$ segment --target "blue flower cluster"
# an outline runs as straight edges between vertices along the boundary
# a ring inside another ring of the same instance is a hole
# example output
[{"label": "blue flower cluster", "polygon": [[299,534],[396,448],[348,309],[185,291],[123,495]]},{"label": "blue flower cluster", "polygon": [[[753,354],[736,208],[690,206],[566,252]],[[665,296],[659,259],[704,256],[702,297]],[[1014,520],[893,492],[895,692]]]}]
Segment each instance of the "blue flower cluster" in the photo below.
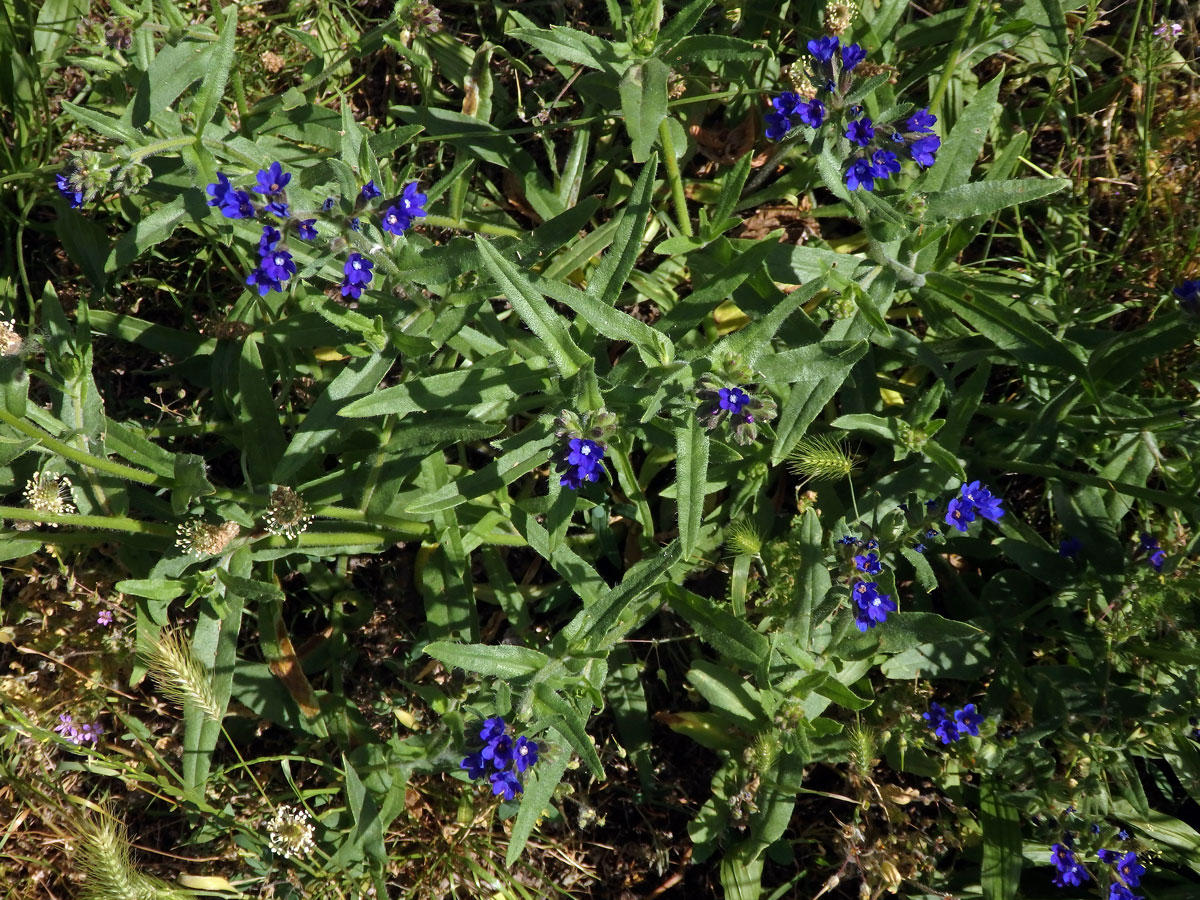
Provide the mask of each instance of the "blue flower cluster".
[{"label": "blue flower cluster", "polygon": [[584,481],[595,482],[604,471],[602,463],[605,455],[605,448],[601,443],[583,438],[571,438],[568,443],[565,458],[562,462],[563,469],[560,479],[560,485],[572,490],[578,490]]},{"label": "blue flower cluster", "polygon": [[1001,499],[992,495],[993,494],[977,480],[961,486],[961,496],[953,498],[948,504],[945,522],[962,532],[966,532],[970,523],[979,517],[995,522],[1005,514],[1001,506]]},{"label": "blue flower cluster", "polygon": [[479,734],[485,745],[482,749],[466,756],[460,764],[460,768],[465,769],[471,779],[475,780],[487,775],[494,795],[501,796],[507,801],[523,790],[518,774],[523,774],[538,761],[539,745],[522,735],[514,739],[508,735],[508,727],[503,718],[493,717],[485,720]]},{"label": "blue flower cluster", "polygon": [[873,191],[877,183],[901,172],[901,163],[896,151],[905,150],[922,169],[933,165],[942,140],[931,129],[938,119],[925,108],[914,113],[900,126],[893,126],[886,138],[870,117],[864,115],[861,106],[844,106],[852,81],[851,72],[865,59],[866,51],[856,43],[843,45],[836,36],[825,36],[808,42],[808,50],[814,61],[812,79],[819,92],[826,91],[828,104],[817,97],[806,98],[795,92],[784,92],[772,100],[773,111],[766,115],[766,136],[772,140],[782,140],[798,123],[816,129],[826,120],[828,111],[846,110],[848,116],[844,133],[855,155],[850,159],[845,175],[848,189]]},{"label": "blue flower cluster", "polygon": [[967,704],[960,709],[949,712],[937,702],[931,702],[929,711],[922,714],[927,726],[934,731],[942,744],[947,745],[967,736],[979,737],[979,726],[984,721],[984,717],[978,713],[974,704]]},{"label": "blue flower cluster", "polygon": [[1105,864],[1112,866],[1119,880],[1113,881],[1110,885],[1108,900],[1143,900],[1142,896],[1133,894],[1131,888],[1138,887],[1146,869],[1139,862],[1135,852],[1129,851],[1122,855],[1119,851],[1099,849],[1096,856]]},{"label": "blue flower cluster", "polygon": [[1062,843],[1056,843],[1051,846],[1050,862],[1056,867],[1057,872],[1053,879],[1055,886],[1064,887],[1068,885],[1079,886],[1084,882],[1090,880],[1090,875],[1079,863],[1073,851],[1067,846]]},{"label": "blue flower cluster", "polygon": [[856,606],[856,625],[860,632],[864,632],[887,620],[887,613],[897,611],[898,607],[889,594],[880,594],[878,582],[865,582],[859,581],[852,586],[852,593]]},{"label": "blue flower cluster", "polygon": [[[273,290],[282,292],[288,279],[296,273],[296,266],[286,244],[286,234],[293,231],[300,240],[311,241],[318,237],[317,217],[306,218],[291,211],[286,191],[292,177],[279,162],[272,162],[267,168],[258,171],[251,192],[237,188],[224,173],[217,173],[217,181],[207,186],[208,205],[217,208],[224,217],[232,219],[255,219],[266,213],[282,221],[282,231],[266,224],[259,245],[259,266],[246,278],[246,283],[257,288],[261,296]],[[427,196],[420,192],[416,181],[405,186],[401,195],[393,200],[381,216],[380,228],[396,236],[403,234],[417,218],[425,217]],[[360,298],[364,287],[372,281],[374,263],[360,253],[352,252],[345,263],[341,293],[343,297]],[[383,194],[372,180],[362,187],[353,210],[358,212]],[[334,198],[328,198],[320,210],[327,222],[335,204]],[[341,227],[360,230],[360,219],[356,216],[344,220]],[[72,186],[60,175],[59,191]]]}]

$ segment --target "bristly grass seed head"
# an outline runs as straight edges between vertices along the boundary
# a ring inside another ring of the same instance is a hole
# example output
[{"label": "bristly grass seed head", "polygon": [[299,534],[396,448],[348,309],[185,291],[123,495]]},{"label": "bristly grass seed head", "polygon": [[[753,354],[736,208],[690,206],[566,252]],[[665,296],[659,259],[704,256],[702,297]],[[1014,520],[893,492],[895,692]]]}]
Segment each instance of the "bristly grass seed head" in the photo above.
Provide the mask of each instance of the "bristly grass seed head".
[{"label": "bristly grass seed head", "polygon": [[874,761],[879,756],[879,734],[877,730],[869,726],[859,724],[849,728],[847,734],[850,741],[849,760],[852,766],[861,773],[867,773],[871,771]]},{"label": "bristly grass seed head", "polygon": [[124,826],[107,809],[102,815],[91,817],[77,825],[75,866],[86,877],[79,896],[84,900],[182,900],[186,895],[168,884],[141,872],[133,864],[129,841]]},{"label": "bristly grass seed head", "polygon": [[206,668],[184,642],[181,632],[177,629],[164,629],[157,637],[142,646],[141,653],[145,659],[152,677],[158,686],[162,694],[181,706],[192,704],[213,721],[221,720],[221,709]]},{"label": "bristly grass seed head", "polygon": [[736,555],[758,556],[763,548],[763,538],[752,522],[745,518],[740,518],[730,524],[726,535],[725,546]]},{"label": "bristly grass seed head", "polygon": [[828,481],[836,481],[848,477],[856,467],[858,460],[836,439],[827,434],[802,438],[788,456],[789,466],[796,475],[803,476],[805,480]]}]

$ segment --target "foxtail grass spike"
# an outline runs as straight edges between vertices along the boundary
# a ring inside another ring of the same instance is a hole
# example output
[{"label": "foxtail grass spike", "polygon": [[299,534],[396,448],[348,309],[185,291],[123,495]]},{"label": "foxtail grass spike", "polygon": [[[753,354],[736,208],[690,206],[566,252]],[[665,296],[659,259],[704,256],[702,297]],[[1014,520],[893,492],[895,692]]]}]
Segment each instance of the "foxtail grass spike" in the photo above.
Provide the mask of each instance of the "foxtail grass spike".
[{"label": "foxtail grass spike", "polygon": [[193,705],[214,721],[221,720],[221,710],[208,673],[205,667],[185,643],[178,629],[164,629],[157,638],[145,645],[142,652],[146,660],[151,675],[163,695],[181,706]]},{"label": "foxtail grass spike", "polygon": [[850,476],[856,467],[857,461],[840,442],[828,435],[802,438],[788,456],[788,463],[793,472],[806,480],[825,481],[836,481]]}]

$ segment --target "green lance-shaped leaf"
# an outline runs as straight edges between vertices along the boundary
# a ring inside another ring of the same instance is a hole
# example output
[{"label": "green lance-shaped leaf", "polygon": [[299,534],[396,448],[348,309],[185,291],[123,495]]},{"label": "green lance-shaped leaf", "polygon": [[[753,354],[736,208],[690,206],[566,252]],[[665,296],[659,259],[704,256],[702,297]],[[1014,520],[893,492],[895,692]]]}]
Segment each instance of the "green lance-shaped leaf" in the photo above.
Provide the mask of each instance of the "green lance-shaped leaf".
[{"label": "green lance-shaped leaf", "polygon": [[679,536],[682,547],[682,558],[689,558],[698,541],[704,511],[705,489],[709,458],[709,433],[696,415],[690,415],[687,424],[676,429],[676,499],[678,511]]},{"label": "green lance-shaped leaf", "polygon": [[198,135],[203,134],[204,128],[213,118],[224,93],[227,81],[235,55],[235,39],[238,22],[236,4],[231,4],[222,11],[224,19],[217,42],[211,55],[207,72],[192,104],[194,132]]},{"label": "green lance-shaped leaf", "polygon": [[635,163],[642,163],[649,159],[652,147],[657,136],[659,125],[667,116],[667,84],[669,69],[662,61],[652,58],[641,63],[630,65],[626,70],[619,84],[623,118],[632,143],[632,155]]},{"label": "green lance-shaped leaf", "polygon": [[476,244],[485,267],[500,289],[529,328],[543,343],[562,375],[568,377],[575,374],[590,358],[575,344],[563,319],[553,311],[525,274],[480,236],[476,236]]},{"label": "green lance-shaped leaf", "polygon": [[642,251],[642,243],[651,209],[653,190],[659,156],[655,153],[649,156],[616,223],[611,247],[590,275],[586,290],[589,295],[612,307],[616,303],[635,264]]},{"label": "green lance-shaped leaf", "polygon": [[562,736],[575,750],[596,779],[604,779],[604,773],[598,754],[592,741],[586,731],[586,719],[573,704],[544,682],[540,682],[534,686],[535,710],[539,718],[548,718],[553,729],[559,732]]},{"label": "green lance-shaped leaf", "polygon": [[985,775],[980,784],[980,807],[983,836],[983,858],[981,874],[981,884],[985,900],[1013,900],[1017,897],[1022,866],[1022,842],[1019,810],[1002,798],[1000,785],[995,777]]},{"label": "green lance-shaped leaf", "polygon": [[515,865],[538,820],[549,806],[555,789],[561,781],[571,757],[569,753],[560,752],[551,758],[542,760],[533,767],[531,777],[526,781],[519,809],[509,839],[505,863],[509,868]]},{"label": "green lance-shaped leaf", "polygon": [[926,203],[926,217],[932,221],[956,220],[979,215],[991,215],[1001,210],[1020,203],[1039,199],[1064,189],[1071,183],[1066,178],[1025,178],[991,182],[974,182],[927,195]]},{"label": "green lance-shaped leaf", "polygon": [[529,677],[536,673],[549,662],[549,656],[533,649],[510,645],[464,644],[446,641],[439,641],[426,645],[424,652],[447,665],[492,677],[512,680]]},{"label": "green lance-shaped leaf", "polygon": [[685,619],[702,639],[716,649],[723,659],[735,662],[748,671],[755,671],[768,654],[769,640],[740,618],[722,608],[709,599],[700,596],[678,585],[671,584],[665,587],[664,594],[672,610]]}]

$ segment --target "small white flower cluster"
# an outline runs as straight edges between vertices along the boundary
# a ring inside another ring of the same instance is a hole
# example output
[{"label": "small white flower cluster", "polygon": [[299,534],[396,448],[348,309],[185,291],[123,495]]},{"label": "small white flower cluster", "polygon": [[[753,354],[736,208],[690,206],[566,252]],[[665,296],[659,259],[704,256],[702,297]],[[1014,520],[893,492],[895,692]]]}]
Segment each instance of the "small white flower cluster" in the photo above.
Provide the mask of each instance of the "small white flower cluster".
[{"label": "small white flower cluster", "polygon": [[[71,483],[67,477],[58,475],[45,475],[36,472],[29,480],[24,489],[24,497],[29,507],[36,511],[53,515],[70,515],[77,511],[70,498]],[[51,527],[56,527],[56,523],[45,523]]]},{"label": "small white flower cluster", "polygon": [[288,858],[295,858],[308,856],[315,850],[314,831],[309,815],[304,811],[287,805],[278,807],[273,818],[267,825],[267,829],[273,850]]}]

